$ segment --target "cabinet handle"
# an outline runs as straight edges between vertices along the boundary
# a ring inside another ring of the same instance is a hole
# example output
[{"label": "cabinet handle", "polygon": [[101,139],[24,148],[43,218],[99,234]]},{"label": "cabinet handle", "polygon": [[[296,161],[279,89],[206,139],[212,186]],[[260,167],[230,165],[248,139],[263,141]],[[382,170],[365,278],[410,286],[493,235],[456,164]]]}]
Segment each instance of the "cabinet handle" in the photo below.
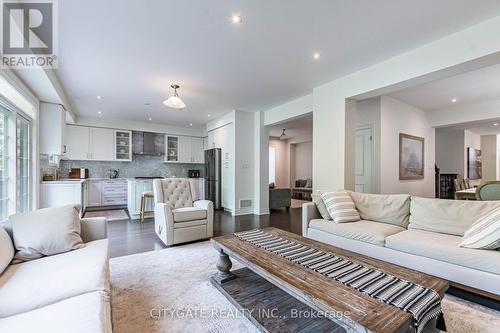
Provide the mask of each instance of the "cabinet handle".
[{"label": "cabinet handle", "polygon": [[66,154],[67,152],[67,146],[65,145],[63,145],[63,154]]}]

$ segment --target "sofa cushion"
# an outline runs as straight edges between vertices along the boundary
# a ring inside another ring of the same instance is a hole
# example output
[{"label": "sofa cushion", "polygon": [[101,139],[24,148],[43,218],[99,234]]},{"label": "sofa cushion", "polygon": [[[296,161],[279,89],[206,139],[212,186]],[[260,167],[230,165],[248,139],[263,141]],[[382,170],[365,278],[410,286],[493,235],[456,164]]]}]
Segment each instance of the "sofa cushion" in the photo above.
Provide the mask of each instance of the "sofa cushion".
[{"label": "sofa cushion", "polygon": [[431,232],[420,230],[407,230],[387,237],[385,247],[407,253],[434,259],[466,267],[496,274],[500,274],[500,252],[492,250],[482,250],[459,247],[461,237],[457,236]]},{"label": "sofa cushion", "polygon": [[108,243],[107,239],[86,243],[86,247],[73,251],[9,266],[0,277],[0,318],[39,308],[59,301],[71,297],[94,291],[102,291],[109,292]]},{"label": "sofa cushion", "polygon": [[349,192],[354,203],[360,215],[361,219],[397,225],[405,228],[408,226],[410,213],[410,195],[392,195],[370,194],[355,192]]},{"label": "sofa cushion", "polygon": [[195,207],[183,207],[181,208],[177,208],[172,210],[173,215],[174,219],[174,222],[182,222],[189,221],[206,219],[207,215],[207,210]]},{"label": "sofa cushion", "polygon": [[339,236],[364,242],[380,246],[384,246],[386,237],[403,231],[407,229],[401,227],[384,223],[363,220],[349,223],[341,223],[337,224],[321,219],[315,219],[310,221],[309,226],[310,228],[322,231]]},{"label": "sofa cushion", "polygon": [[12,333],[31,332],[45,333],[60,332],[111,332],[110,304],[108,296],[100,292],[92,292],[60,301],[56,303],[31,311],[0,319],[0,332],[8,332]]},{"label": "sofa cushion", "polygon": [[4,228],[0,226],[0,275],[5,270],[12,260],[14,255],[14,247],[12,241],[12,240],[9,235],[4,229]]},{"label": "sofa cushion", "polygon": [[460,246],[469,248],[484,249],[495,249],[500,248],[500,208],[498,208],[480,218],[464,233]]},{"label": "sofa cushion", "polygon": [[316,206],[319,212],[323,219],[328,220],[332,220],[331,216],[330,216],[325,204],[322,198],[321,197],[321,193],[319,192],[313,192],[311,196],[312,200]]},{"label": "sofa cushion", "polygon": [[349,194],[345,191],[339,191],[337,192],[321,192],[321,196],[324,202],[329,214],[335,223],[351,222],[360,220],[359,214],[355,208],[355,206]]},{"label": "sofa cushion", "polygon": [[43,256],[48,256],[61,253],[80,248],[85,246],[80,235],[81,230],[80,221],[80,205],[66,205],[61,207],[47,208],[14,215],[8,217],[12,224],[15,246],[18,251],[15,255],[15,261],[23,261],[37,259]]},{"label": "sofa cushion", "polygon": [[456,200],[430,199],[426,198],[412,197],[410,205],[410,220],[409,229],[416,229],[454,235],[463,236],[466,230],[480,217],[495,209],[500,207],[500,201],[478,201]]}]

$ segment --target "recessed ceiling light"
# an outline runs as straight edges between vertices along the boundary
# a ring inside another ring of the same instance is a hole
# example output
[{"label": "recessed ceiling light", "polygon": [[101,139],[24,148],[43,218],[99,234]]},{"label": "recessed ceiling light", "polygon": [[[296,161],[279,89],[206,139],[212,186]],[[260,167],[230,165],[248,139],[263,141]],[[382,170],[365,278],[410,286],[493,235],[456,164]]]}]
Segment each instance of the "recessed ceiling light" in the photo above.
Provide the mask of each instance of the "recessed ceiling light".
[{"label": "recessed ceiling light", "polygon": [[315,52],[313,55],[313,57],[315,60],[319,60],[321,56],[319,52]]},{"label": "recessed ceiling light", "polygon": [[152,120],[151,116],[150,118],[148,118],[149,121],[153,121]]},{"label": "recessed ceiling light", "polygon": [[455,99],[454,97],[451,101],[453,102],[451,103],[456,103],[457,101],[456,97]]},{"label": "recessed ceiling light", "polygon": [[103,98],[99,95],[98,94],[97,99],[101,100],[99,99],[101,99]]},{"label": "recessed ceiling light", "polygon": [[102,111],[98,111],[98,114],[102,114]]},{"label": "recessed ceiling light", "polygon": [[237,24],[243,23],[242,22],[242,17],[239,15],[235,15],[237,14],[233,15],[231,19],[232,23]]},{"label": "recessed ceiling light", "polygon": [[193,125],[193,123],[188,124],[192,127]]},{"label": "recessed ceiling light", "polygon": [[498,123],[494,123],[493,126],[498,126],[499,124]]},{"label": "recessed ceiling light", "polygon": [[211,117],[211,114],[208,114],[208,117]]}]

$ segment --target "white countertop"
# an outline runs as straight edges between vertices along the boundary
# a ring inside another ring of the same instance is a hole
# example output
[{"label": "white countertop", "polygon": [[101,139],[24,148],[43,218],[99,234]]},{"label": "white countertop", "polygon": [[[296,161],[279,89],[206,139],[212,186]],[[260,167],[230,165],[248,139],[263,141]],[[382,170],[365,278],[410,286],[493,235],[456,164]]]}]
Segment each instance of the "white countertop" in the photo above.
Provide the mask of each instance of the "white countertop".
[{"label": "white countertop", "polygon": [[[52,181],[41,181],[41,184],[58,184],[75,183],[79,182],[82,183],[86,181],[141,181],[154,180],[151,178],[152,179],[144,178],[140,179],[132,178],[87,178],[85,179],[63,179]],[[189,178],[192,179],[204,180],[204,178]],[[177,178],[184,178],[182,177],[174,177]],[[156,179],[160,179],[162,178],[158,178]]]}]

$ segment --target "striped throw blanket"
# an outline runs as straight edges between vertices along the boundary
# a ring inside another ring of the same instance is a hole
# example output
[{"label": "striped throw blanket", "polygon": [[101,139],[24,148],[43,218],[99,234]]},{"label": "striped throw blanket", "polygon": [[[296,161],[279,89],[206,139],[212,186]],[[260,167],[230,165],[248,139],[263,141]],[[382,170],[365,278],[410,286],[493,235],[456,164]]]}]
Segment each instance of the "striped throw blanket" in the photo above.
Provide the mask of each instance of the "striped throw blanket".
[{"label": "striped throw blanket", "polygon": [[285,239],[261,230],[252,230],[233,234],[238,238],[289,260],[346,285],[379,300],[396,307],[412,315],[413,319],[412,324],[416,332],[420,333],[429,320],[439,317],[440,329],[445,330],[441,307],[441,300],[439,294],[435,291],[404,280],[378,270],[351,261],[345,258]]}]

